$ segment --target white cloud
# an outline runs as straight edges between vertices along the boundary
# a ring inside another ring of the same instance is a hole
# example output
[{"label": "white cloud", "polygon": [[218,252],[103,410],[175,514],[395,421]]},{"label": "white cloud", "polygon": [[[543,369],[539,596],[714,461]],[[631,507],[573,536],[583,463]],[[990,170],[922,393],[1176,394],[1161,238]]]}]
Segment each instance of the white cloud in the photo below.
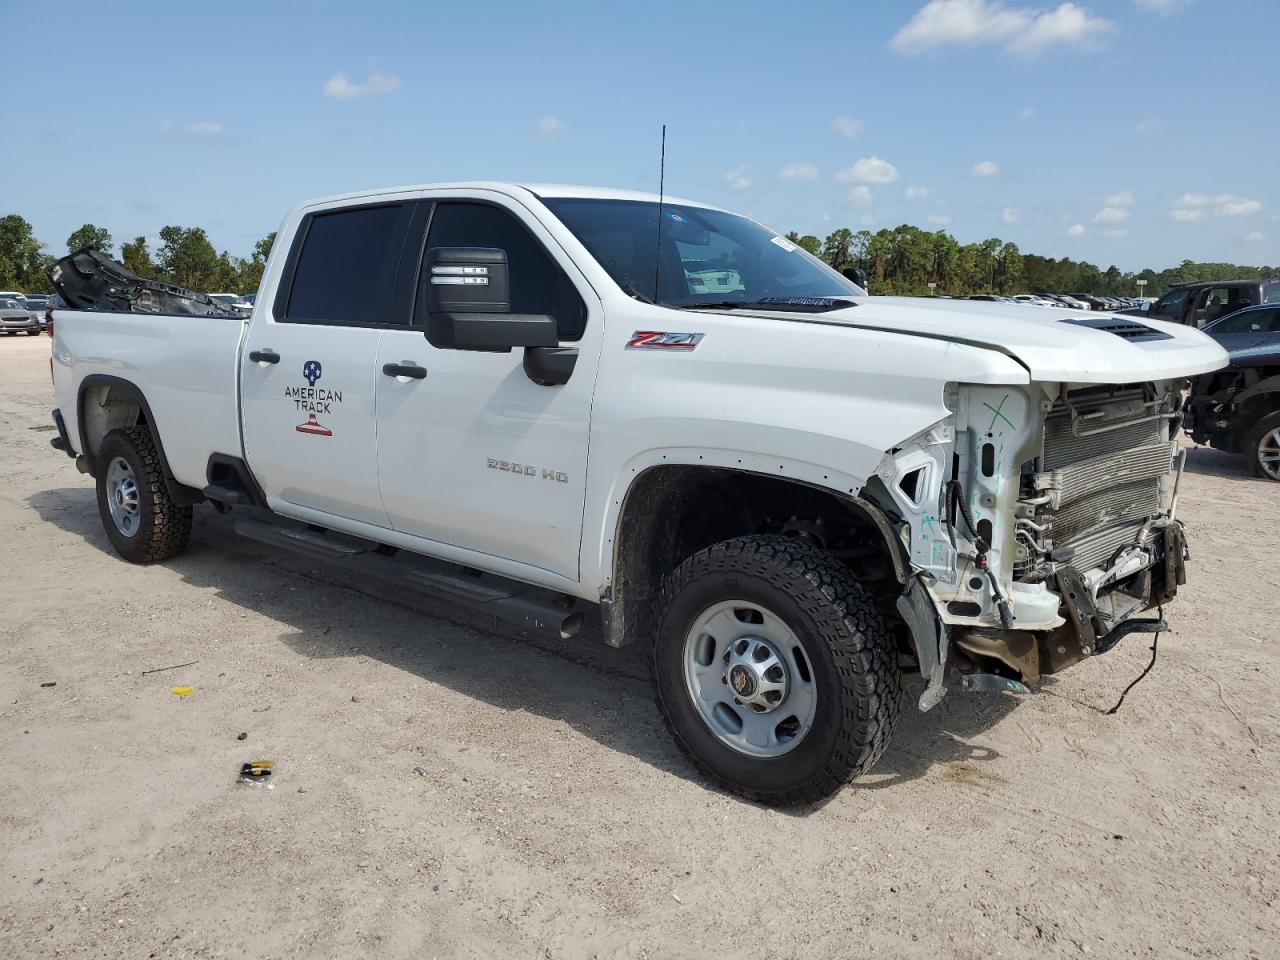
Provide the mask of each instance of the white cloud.
[{"label": "white cloud", "polygon": [[837,180],[842,183],[856,183],[885,184],[898,180],[899,172],[891,163],[876,156],[872,156],[858,160],[852,165],[837,173]]},{"label": "white cloud", "polygon": [[210,142],[221,139],[225,130],[221,123],[213,121],[202,121],[177,124],[167,121],[161,125],[162,132],[169,135],[191,140]]},{"label": "white cloud", "polygon": [[1013,207],[1007,207],[1002,210],[1001,219],[1002,223],[1007,224],[1011,224],[1017,222],[1020,216],[1018,209]]},{"label": "white cloud", "polygon": [[993,161],[987,160],[978,163],[973,166],[971,170],[971,174],[976,177],[983,177],[994,176],[999,173],[999,167],[997,163]]},{"label": "white cloud", "polygon": [[859,219],[860,226],[871,227],[877,223],[876,218],[870,214],[863,214]]},{"label": "white cloud", "polygon": [[1037,109],[1033,106],[1025,106],[1020,108],[1017,114],[1019,120],[1027,121],[1035,119],[1038,114]]},{"label": "white cloud", "polygon": [[1190,6],[1192,0],[1133,0],[1135,6],[1147,12],[1155,13],[1164,16],[1170,16]]},{"label": "white cloud", "polygon": [[1008,8],[999,0],[929,0],[890,41],[891,48],[902,54],[914,54],[948,44],[999,44],[1008,52],[1024,56],[1033,56],[1052,46],[1085,44],[1114,30],[1115,25],[1073,2],[1064,2],[1053,8],[1031,7]]},{"label": "white cloud", "polygon": [[1134,128],[1134,132],[1140,135],[1155,133],[1163,130],[1163,122],[1157,119],[1150,118],[1139,121]]},{"label": "white cloud", "polygon": [[846,115],[842,115],[832,120],[831,125],[832,129],[841,136],[847,139],[851,139],[862,133],[865,127],[864,122]]},{"label": "white cloud", "polygon": [[560,119],[551,115],[540,118],[536,126],[536,135],[541,139],[545,140],[554,138],[563,134],[567,129],[567,125]]},{"label": "white cloud", "polygon": [[1136,201],[1132,191],[1124,191],[1113,195],[1106,198],[1105,205],[1111,207],[1132,207]]},{"label": "white cloud", "polygon": [[1116,206],[1106,206],[1093,216],[1093,222],[1099,224],[1108,224],[1119,223],[1129,219],[1131,214],[1128,209]]},{"label": "white cloud", "polygon": [[951,223],[951,217],[943,214],[937,214],[927,217],[927,221],[931,224],[939,226],[949,226]]},{"label": "white cloud", "polygon": [[1126,228],[1119,228],[1115,229],[1110,229],[1103,231],[1104,236],[1116,238],[1127,236],[1130,231]]},{"label": "white cloud", "polygon": [[726,186],[731,190],[738,191],[746,189],[751,186],[753,181],[748,175],[744,164],[739,166],[729,171],[723,175],[723,180]]},{"label": "white cloud", "polygon": [[796,180],[809,181],[816,180],[819,175],[819,169],[815,164],[801,163],[793,163],[785,166],[779,172],[780,178],[784,180]]},{"label": "white cloud", "polygon": [[848,200],[856,206],[867,206],[872,202],[873,196],[872,192],[869,186],[863,185],[859,185],[852,188],[848,194]]},{"label": "white cloud", "polygon": [[1260,231],[1253,231],[1245,235],[1243,239],[1249,242],[1262,242],[1266,240],[1266,236]]},{"label": "white cloud", "polygon": [[928,196],[930,191],[927,186],[907,186],[905,192],[905,196],[908,201],[912,200],[923,199]]},{"label": "white cloud", "polygon": [[1214,215],[1220,217],[1251,215],[1261,211],[1263,205],[1257,200],[1234,197],[1227,195],[1221,195],[1215,199],[1217,205],[1214,210]]},{"label": "white cloud", "polygon": [[1086,229],[1083,224],[1076,223],[1067,229],[1066,236],[1071,237],[1077,237],[1084,236],[1086,232]]},{"label": "white cloud", "polygon": [[1176,202],[1170,216],[1177,221],[1188,222],[1200,220],[1210,214],[1215,217],[1228,217],[1252,215],[1261,211],[1263,207],[1260,201],[1227,194],[1210,195],[1202,193],[1186,193]]},{"label": "white cloud", "polygon": [[324,84],[323,91],[325,96],[341,100],[348,100],[366,96],[390,93],[398,89],[401,85],[399,78],[377,72],[371,72],[364,81],[357,83],[350,82],[344,73],[339,72],[331,76]]}]

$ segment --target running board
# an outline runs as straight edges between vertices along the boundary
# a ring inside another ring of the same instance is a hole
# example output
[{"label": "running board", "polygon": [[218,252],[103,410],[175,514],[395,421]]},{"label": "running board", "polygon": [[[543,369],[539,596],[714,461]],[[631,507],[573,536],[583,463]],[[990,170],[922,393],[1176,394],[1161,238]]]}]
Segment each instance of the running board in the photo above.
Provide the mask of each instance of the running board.
[{"label": "running board", "polygon": [[392,555],[380,551],[378,543],[336,533],[321,533],[309,529],[248,519],[234,523],[236,533],[249,539],[348,570],[357,575],[370,576],[440,598],[530,629],[553,633],[566,640],[580,633],[584,620],[578,600],[489,574],[467,572],[462,568],[405,551]]}]

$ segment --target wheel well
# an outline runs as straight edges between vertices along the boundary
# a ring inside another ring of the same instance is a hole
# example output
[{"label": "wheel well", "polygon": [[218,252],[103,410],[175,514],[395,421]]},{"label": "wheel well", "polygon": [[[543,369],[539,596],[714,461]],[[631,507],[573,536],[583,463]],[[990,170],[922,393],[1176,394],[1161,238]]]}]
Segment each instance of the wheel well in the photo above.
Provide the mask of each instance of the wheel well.
[{"label": "wheel well", "polygon": [[79,407],[80,428],[83,445],[83,452],[90,467],[90,472],[96,474],[96,457],[104,437],[112,430],[147,424],[141,397],[135,388],[117,383],[96,382],[86,384],[81,391]]},{"label": "wheel well", "polygon": [[170,497],[180,505],[194,504],[203,499],[201,492],[177,482],[170,469],[159,432],[155,427],[149,406],[145,397],[136,385],[128,381],[104,375],[94,375],[85,378],[80,390],[78,405],[78,423],[82,451],[90,476],[97,476],[97,454],[103,439],[111,430],[141,425],[150,429]]},{"label": "wheel well", "polygon": [[904,553],[884,515],[872,504],[859,498],[844,496],[797,481],[736,470],[700,466],[669,465],[650,468],[635,479],[628,490],[615,530],[608,638],[615,647],[638,637],[651,635],[657,625],[654,601],[663,578],[689,556],[718,542],[740,536],[774,532],[820,546],[851,568],[874,591],[884,594],[889,611],[908,574]]}]

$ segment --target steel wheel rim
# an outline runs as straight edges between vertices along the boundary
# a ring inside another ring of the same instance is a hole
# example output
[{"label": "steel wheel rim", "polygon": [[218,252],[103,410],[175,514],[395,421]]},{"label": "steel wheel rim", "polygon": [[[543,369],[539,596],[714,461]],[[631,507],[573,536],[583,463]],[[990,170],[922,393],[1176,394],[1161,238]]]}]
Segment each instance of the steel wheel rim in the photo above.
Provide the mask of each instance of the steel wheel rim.
[{"label": "steel wheel rim", "polygon": [[812,728],[817,710],[817,695],[810,658],[794,632],[781,619],[759,603],[735,599],[715,603],[695,617],[684,642],[683,661],[686,690],[701,719],[717,739],[740,754],[760,758],[782,757],[796,748]]},{"label": "steel wheel rim", "polygon": [[1280,480],[1280,426],[1265,434],[1260,440],[1256,451],[1259,464],[1263,472],[1270,478],[1274,480]]},{"label": "steel wheel rim", "polygon": [[140,526],[139,490],[135,474],[129,464],[122,457],[115,457],[108,466],[105,481],[108,506],[113,522],[120,533],[126,537],[135,536]]}]

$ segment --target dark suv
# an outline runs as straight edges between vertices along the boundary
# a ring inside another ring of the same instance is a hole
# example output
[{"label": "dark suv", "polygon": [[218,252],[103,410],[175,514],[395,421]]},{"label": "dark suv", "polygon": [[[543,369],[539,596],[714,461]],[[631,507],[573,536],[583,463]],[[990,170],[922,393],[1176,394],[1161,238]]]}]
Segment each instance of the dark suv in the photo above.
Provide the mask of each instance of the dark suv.
[{"label": "dark suv", "polygon": [[1223,281],[1182,284],[1171,289],[1143,314],[1148,317],[1200,327],[1246,307],[1269,303],[1280,303],[1280,280],[1273,279],[1265,281]]}]

